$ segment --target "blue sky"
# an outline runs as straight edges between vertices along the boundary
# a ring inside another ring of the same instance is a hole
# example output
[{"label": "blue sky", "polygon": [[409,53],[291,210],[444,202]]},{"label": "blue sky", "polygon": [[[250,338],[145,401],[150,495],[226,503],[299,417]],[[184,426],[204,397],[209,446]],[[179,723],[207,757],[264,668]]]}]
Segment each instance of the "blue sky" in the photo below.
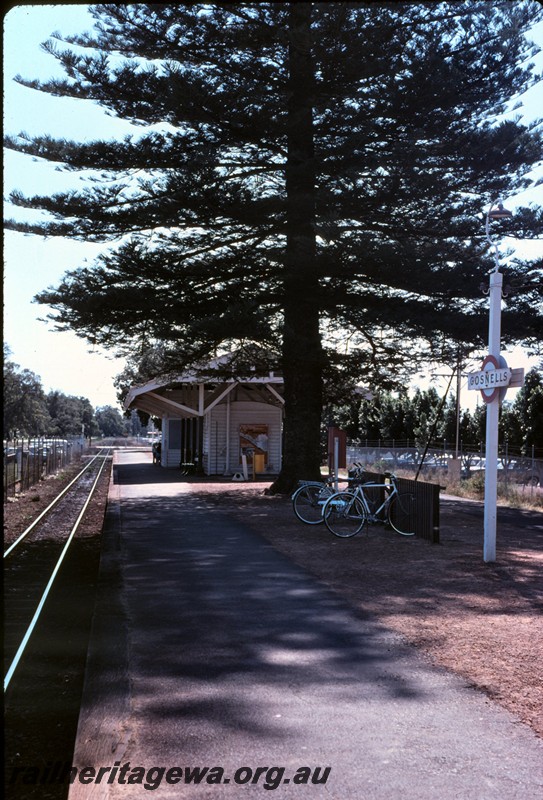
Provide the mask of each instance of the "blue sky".
[{"label": "blue sky", "polygon": [[[51,322],[43,322],[47,309],[32,302],[34,295],[48,286],[57,285],[66,270],[75,268],[86,260],[90,262],[108,245],[95,245],[19,234],[7,231],[4,237],[4,339],[12,350],[12,360],[40,376],[46,390],[57,389],[67,394],[87,397],[94,406],[117,403],[113,380],[125,363],[89,345],[69,332],[55,333]],[[45,133],[80,141],[124,136],[129,133],[141,133],[126,122],[107,115],[97,106],[83,101],[54,97],[22,87],[12,80],[18,72],[25,77],[46,79],[63,73],[55,59],[40,49],[40,44],[56,30],[64,34],[78,33],[92,28],[92,19],[83,5],[52,4],[15,6],[4,18],[4,130],[12,135],[24,130],[32,135]],[[78,185],[79,176],[58,171],[53,165],[10,152],[5,155],[4,176],[4,196],[15,187],[27,194],[53,192]],[[523,97],[524,107],[516,111],[528,120],[543,114],[543,84],[539,84]],[[543,204],[543,190],[541,186],[507,204],[511,209],[517,204],[533,201]],[[521,349],[507,358],[511,367],[534,365]],[[525,254],[531,258],[543,253],[543,241],[527,243]],[[543,22],[534,31],[533,39],[543,45]],[[15,214],[24,219],[25,211],[6,208],[6,217]],[[464,392],[463,405],[475,401]],[[542,55],[537,58],[539,68],[543,69]]]},{"label": "blue sky", "polygon": [[[12,350],[12,360],[40,376],[46,390],[57,389],[67,394],[87,397],[94,406],[118,405],[112,379],[123,369],[124,360],[115,359],[68,332],[54,332],[52,323],[38,320],[46,316],[47,308],[31,302],[36,293],[51,285],[56,285],[66,270],[76,267],[86,258],[90,263],[105,246],[19,234],[7,231],[4,243],[5,272],[4,277],[4,340]],[[107,116],[98,106],[79,101],[53,97],[23,87],[12,81],[15,75],[47,78],[63,74],[55,59],[41,50],[40,45],[57,29],[64,34],[79,33],[92,27],[92,19],[84,6],[58,4],[47,6],[19,6],[12,9],[4,18],[4,131],[14,134],[25,131],[31,134],[45,133],[80,140],[121,136],[133,130],[127,123]],[[19,188],[26,194],[61,190],[78,183],[77,176],[56,171],[54,166],[14,153],[6,153],[4,185],[5,195],[13,188]],[[24,218],[24,212],[14,210],[18,218]]]}]

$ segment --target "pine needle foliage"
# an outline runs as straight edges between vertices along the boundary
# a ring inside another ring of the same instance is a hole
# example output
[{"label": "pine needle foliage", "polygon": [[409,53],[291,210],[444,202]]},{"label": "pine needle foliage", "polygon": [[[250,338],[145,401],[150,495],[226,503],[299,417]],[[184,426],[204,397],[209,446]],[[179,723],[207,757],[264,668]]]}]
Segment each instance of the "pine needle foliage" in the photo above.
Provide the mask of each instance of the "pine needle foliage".
[{"label": "pine needle foliage", "polygon": [[[543,152],[538,127],[503,117],[508,102],[538,80],[531,63],[530,27],[542,17],[539,3],[442,2],[102,4],[91,6],[95,30],[66,39],[57,34],[44,46],[64,67],[65,78],[45,81],[16,78],[37,91],[98,104],[110,114],[130,121],[142,131],[121,141],[74,142],[47,137],[7,136],[5,146],[88,176],[85,188],[43,197],[12,193],[12,204],[46,212],[47,220],[33,224],[8,221],[11,230],[115,244],[90,267],[77,267],[37,298],[54,309],[56,323],[98,344],[138,357],[149,351],[161,352],[163,370],[185,367],[224,350],[252,343],[274,355],[284,372],[286,404],[284,467],[276,486],[279,491],[318,473],[323,379],[347,392],[357,380],[390,388],[403,380],[407,363],[482,346],[485,332],[485,300],[480,290],[481,276],[493,266],[481,216],[492,200],[527,188]],[[508,277],[522,287],[504,310],[503,335],[513,341],[535,342],[541,339],[540,263],[528,266],[512,261]],[[512,220],[497,224],[496,233],[522,237],[542,236],[542,209],[531,207]]]}]

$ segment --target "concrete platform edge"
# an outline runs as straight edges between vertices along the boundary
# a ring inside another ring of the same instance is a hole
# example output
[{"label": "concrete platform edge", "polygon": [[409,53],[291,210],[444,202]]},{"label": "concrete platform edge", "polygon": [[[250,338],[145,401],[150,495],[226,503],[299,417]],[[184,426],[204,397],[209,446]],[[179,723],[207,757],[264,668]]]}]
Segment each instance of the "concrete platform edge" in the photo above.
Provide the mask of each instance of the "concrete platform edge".
[{"label": "concrete platform edge", "polygon": [[[114,482],[115,466],[113,466],[103,530],[97,592],[85,672],[84,685],[73,760],[73,766],[78,767],[111,765],[122,757],[127,745],[128,732],[122,720],[128,720],[130,704],[130,684],[128,664],[128,619],[123,597],[122,587],[123,583],[120,552],[121,516],[121,506],[118,488]],[[70,787],[69,800],[97,800],[108,797],[109,792],[107,783],[85,785],[75,782]],[[102,708],[97,710],[97,702]]]}]

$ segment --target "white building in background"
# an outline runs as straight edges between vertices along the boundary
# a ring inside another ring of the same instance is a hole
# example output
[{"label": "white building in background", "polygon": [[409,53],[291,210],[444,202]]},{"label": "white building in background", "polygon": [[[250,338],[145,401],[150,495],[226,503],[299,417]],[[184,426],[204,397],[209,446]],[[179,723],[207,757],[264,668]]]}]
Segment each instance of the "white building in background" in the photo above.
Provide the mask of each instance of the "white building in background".
[{"label": "white building in background", "polygon": [[273,372],[263,376],[237,378],[221,377],[221,369],[229,362],[227,356],[210,363],[204,370],[166,378],[158,378],[140,386],[132,386],[124,402],[125,410],[138,409],[162,420],[161,453],[161,467],[178,468],[184,464],[194,464],[207,475],[233,475],[243,470],[243,455],[247,466],[254,473],[276,474],[280,471],[282,458],[283,390],[283,378]]}]

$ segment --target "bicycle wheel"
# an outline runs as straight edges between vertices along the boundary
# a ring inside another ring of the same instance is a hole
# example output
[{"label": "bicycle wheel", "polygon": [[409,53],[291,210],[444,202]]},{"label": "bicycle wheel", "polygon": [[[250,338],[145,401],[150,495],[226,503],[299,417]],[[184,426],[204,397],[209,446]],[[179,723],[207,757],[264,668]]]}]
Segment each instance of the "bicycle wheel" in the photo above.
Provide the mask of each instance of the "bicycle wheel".
[{"label": "bicycle wheel", "polygon": [[331,496],[326,502],[323,511],[323,517],[328,530],[335,535],[342,538],[347,538],[356,535],[362,528],[366,522],[366,515],[361,501],[351,493],[347,492],[339,492]]},{"label": "bicycle wheel", "polygon": [[416,523],[416,507],[415,496],[411,493],[403,493],[401,494],[396,494],[392,499],[388,509],[388,521],[392,528],[400,534],[407,536],[414,535]]},{"label": "bicycle wheel", "polygon": [[332,493],[331,489],[323,484],[308,484],[298,488],[292,496],[293,508],[296,515],[301,521],[307,524],[314,525],[319,524],[323,522],[322,512],[325,501]]}]

